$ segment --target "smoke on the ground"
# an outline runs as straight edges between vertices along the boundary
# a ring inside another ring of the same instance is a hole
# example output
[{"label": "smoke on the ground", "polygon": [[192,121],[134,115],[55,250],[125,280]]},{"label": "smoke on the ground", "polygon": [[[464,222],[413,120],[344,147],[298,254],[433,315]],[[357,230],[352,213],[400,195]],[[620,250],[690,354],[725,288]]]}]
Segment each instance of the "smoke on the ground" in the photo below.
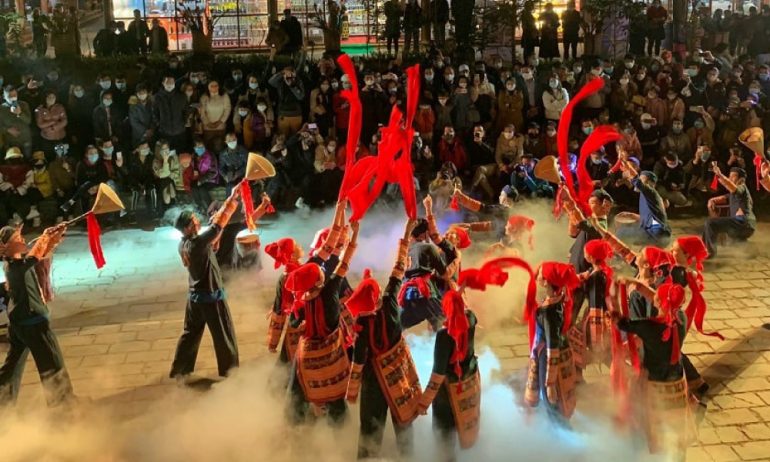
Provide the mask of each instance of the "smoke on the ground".
[{"label": "smoke on the ground", "polygon": [[[22,406],[0,415],[0,446],[6,461],[92,461],[107,462],[150,461],[179,462],[212,461],[339,462],[355,460],[359,425],[359,405],[352,406],[343,427],[332,429],[322,419],[315,423],[293,427],[286,424],[286,370],[278,365],[275,355],[265,355],[244,364],[232,376],[205,392],[172,387],[151,401],[132,400],[130,395],[83,402],[71,412]],[[528,409],[522,402],[525,365],[514,370],[504,370],[486,340],[507,334],[520,317],[527,277],[519,270],[513,270],[507,286],[469,295],[469,300],[484,328],[479,331],[477,345],[483,386],[481,434],[475,447],[460,454],[459,461],[544,461],[657,460],[646,455],[646,447],[613,428],[614,407],[608,392],[606,371],[598,375],[581,391],[571,430],[555,426],[541,409]],[[351,278],[355,284],[364,268],[372,268],[380,281],[384,281],[393,264],[398,239],[403,233],[403,211],[389,212],[373,211],[362,223],[359,250],[352,265]],[[555,222],[542,204],[531,204],[516,211],[536,218],[535,249],[524,254],[534,267],[543,259],[565,260],[571,241],[566,234],[566,224]],[[233,275],[227,283],[232,305],[247,303],[271,304],[277,274],[269,257],[262,255],[263,270],[255,277],[252,272]],[[330,210],[307,215],[283,214],[278,222],[265,224],[261,229],[263,245],[287,234],[308,245],[316,231],[331,221]],[[430,414],[414,422],[415,444],[414,461],[436,461],[442,447],[434,438]],[[423,386],[428,382],[433,361],[433,338],[427,331],[419,330],[407,336]],[[393,433],[388,422],[382,456],[392,461],[397,457]],[[465,268],[480,260],[484,248],[467,251]],[[94,380],[119,382],[106,365]],[[130,246],[131,242],[107,242],[105,254],[121,245]],[[169,231],[167,242],[175,240]]]}]

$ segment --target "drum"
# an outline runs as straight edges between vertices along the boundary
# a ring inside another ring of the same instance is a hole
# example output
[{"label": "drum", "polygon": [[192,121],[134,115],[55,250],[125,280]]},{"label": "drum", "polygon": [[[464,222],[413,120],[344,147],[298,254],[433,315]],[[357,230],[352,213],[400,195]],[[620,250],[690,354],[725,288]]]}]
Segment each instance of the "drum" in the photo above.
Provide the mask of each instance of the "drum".
[{"label": "drum", "polygon": [[640,218],[638,214],[633,213],[629,212],[620,212],[614,217],[615,229],[616,231],[625,228],[635,228],[639,227],[639,222]]},{"label": "drum", "polygon": [[259,258],[259,251],[261,244],[259,236],[256,232],[250,231],[249,229],[245,229],[236,234],[236,246],[237,250],[236,263],[236,267],[248,267],[258,262]]}]

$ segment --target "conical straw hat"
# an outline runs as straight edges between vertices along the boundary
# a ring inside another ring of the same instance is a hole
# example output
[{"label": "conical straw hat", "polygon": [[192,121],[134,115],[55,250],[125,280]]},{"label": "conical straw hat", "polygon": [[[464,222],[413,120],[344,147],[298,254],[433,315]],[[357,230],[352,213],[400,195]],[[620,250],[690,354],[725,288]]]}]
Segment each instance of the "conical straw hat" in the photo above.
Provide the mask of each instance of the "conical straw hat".
[{"label": "conical straw hat", "polygon": [[535,165],[534,172],[535,177],[552,183],[557,184],[561,182],[557,166],[557,159],[553,156],[549,155],[544,157]]},{"label": "conical straw hat", "polygon": [[100,183],[95,202],[91,210],[95,214],[101,214],[119,211],[126,209],[116,192],[105,183]]},{"label": "conical straw hat", "polygon": [[248,156],[245,178],[251,181],[254,181],[275,176],[276,172],[274,167],[268,159],[258,154],[251,152]]},{"label": "conical straw hat", "polygon": [[756,127],[745,129],[739,136],[739,141],[755,153],[764,156],[764,140],[762,128]]}]

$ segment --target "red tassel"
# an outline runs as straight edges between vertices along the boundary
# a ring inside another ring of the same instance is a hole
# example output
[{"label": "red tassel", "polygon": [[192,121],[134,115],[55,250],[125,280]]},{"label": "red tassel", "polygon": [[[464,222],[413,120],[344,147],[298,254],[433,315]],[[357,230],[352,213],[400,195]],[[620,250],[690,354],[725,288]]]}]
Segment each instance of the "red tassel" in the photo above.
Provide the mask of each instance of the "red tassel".
[{"label": "red tassel", "polygon": [[454,211],[459,211],[460,209],[459,203],[456,196],[454,195],[453,194],[450,204],[450,209]]},{"label": "red tassel", "polygon": [[254,209],[251,190],[250,186],[249,181],[244,179],[240,184],[240,193],[244,208],[245,221],[248,229],[253,232],[256,228],[256,225],[253,219]]},{"label": "red tassel", "polygon": [[268,214],[272,214],[276,212],[276,211],[272,203],[271,202],[266,206],[265,211],[265,213]]},{"label": "red tassel", "polygon": [[689,270],[686,275],[688,286],[691,292],[691,299],[685,312],[687,317],[687,330],[694,323],[698,332],[703,335],[712,336],[724,341],[724,337],[717,331],[709,332],[703,332],[703,325],[707,308],[706,302],[701,293],[701,288],[696,276],[693,275]]},{"label": "red tassel", "polygon": [[755,169],[755,173],[756,191],[760,191],[761,170],[762,164],[764,159],[760,153],[755,152],[754,155],[753,162]]},{"label": "red tassel", "polygon": [[718,188],[719,180],[718,182],[718,178],[715,174],[710,185],[710,189],[715,192]]},{"label": "red tassel", "polygon": [[103,253],[100,238],[101,230],[97,219],[93,212],[89,212],[86,216],[87,224],[87,232],[90,251],[96,265],[97,269],[101,269],[106,263]]}]

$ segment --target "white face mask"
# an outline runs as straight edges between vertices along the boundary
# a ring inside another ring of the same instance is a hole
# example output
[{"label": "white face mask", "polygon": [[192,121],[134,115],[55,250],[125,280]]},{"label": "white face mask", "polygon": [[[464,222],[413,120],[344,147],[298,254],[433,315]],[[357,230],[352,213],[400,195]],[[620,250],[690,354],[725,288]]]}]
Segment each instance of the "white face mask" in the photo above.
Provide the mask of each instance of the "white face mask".
[{"label": "white face mask", "polygon": [[258,83],[256,82],[250,82],[249,84],[249,88],[253,90],[259,89],[258,88]]},{"label": "white face mask", "polygon": [[101,88],[105,90],[110,88],[111,86],[111,81],[109,80],[104,80],[100,82],[100,84]]},{"label": "white face mask", "polygon": [[531,71],[530,73],[528,70],[528,72],[524,72],[522,73],[522,77],[526,80],[531,80],[533,79],[533,75]]},{"label": "white face mask", "polygon": [[268,107],[264,104],[259,104],[258,103],[257,108],[260,112],[264,112],[267,108]]},{"label": "white face mask", "polygon": [[145,93],[139,93],[138,95],[137,93],[137,97],[140,101],[144,101],[146,100],[148,95]]},{"label": "white face mask", "polygon": [[116,88],[120,90],[124,90],[126,87],[126,83],[124,82],[116,82]]},{"label": "white face mask", "polygon": [[594,74],[592,75],[597,76],[601,75],[602,71],[602,69],[591,69],[591,74]]},{"label": "white face mask", "polygon": [[508,91],[514,91],[515,89],[515,85],[513,84],[509,84],[505,86]]},{"label": "white face mask", "polygon": [[237,141],[229,141],[226,143],[228,148],[232,150],[236,148],[237,146]]},{"label": "white face mask", "polygon": [[556,80],[550,80],[549,83],[550,88],[555,89],[557,89],[559,86],[559,82]]},{"label": "white face mask", "polygon": [[82,98],[84,95],[84,90],[80,89],[81,90],[77,90],[73,91],[74,96],[78,98]]},{"label": "white face mask", "polygon": [[167,92],[171,92],[175,89],[175,85],[173,84],[164,84],[164,88]]},{"label": "white face mask", "polygon": [[652,125],[650,123],[642,122],[641,124],[642,128],[646,130],[651,128]]},{"label": "white face mask", "polygon": [[248,114],[248,110],[239,110],[238,113],[240,117],[246,117]]},{"label": "white face mask", "polygon": [[620,81],[621,85],[627,85],[629,83],[629,79],[627,78],[621,78]]}]

